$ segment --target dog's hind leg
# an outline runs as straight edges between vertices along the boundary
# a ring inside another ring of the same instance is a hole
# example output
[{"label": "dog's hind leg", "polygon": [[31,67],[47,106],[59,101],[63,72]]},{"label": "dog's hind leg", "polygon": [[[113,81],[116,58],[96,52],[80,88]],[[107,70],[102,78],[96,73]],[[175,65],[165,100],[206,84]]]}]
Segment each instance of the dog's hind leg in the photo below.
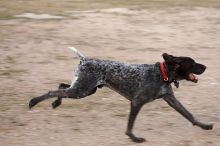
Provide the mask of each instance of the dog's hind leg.
[{"label": "dog's hind leg", "polygon": [[[61,89],[53,91],[49,91],[49,92],[41,96],[37,97],[34,98],[30,100],[29,104],[29,108],[31,108],[40,102],[47,99],[55,97],[59,97],[60,99],[64,98],[68,98],[77,99],[83,98],[90,95],[95,93],[97,89],[97,87],[90,88],[86,90],[82,90],[81,88],[74,88],[76,87],[73,88]],[[57,100],[59,100],[58,98]]]},{"label": "dog's hind leg", "polygon": [[143,104],[138,103],[134,101],[131,101],[131,106],[129,118],[127,128],[126,135],[128,135],[131,139],[131,140],[135,142],[140,143],[144,142],[145,140],[144,138],[140,138],[135,136],[132,131],[134,124],[136,118],[140,110],[143,105]]},{"label": "dog's hind leg", "polygon": [[[60,97],[58,96],[57,100],[56,100],[52,103],[52,107],[55,108],[56,108],[61,105],[62,101],[62,97]],[[61,83],[60,82],[58,89],[66,89],[70,87],[70,85],[69,84]]]},{"label": "dog's hind leg", "polygon": [[[70,95],[67,91],[66,89],[58,89],[60,90],[50,91],[47,93],[38,97],[36,97],[30,100],[29,104],[29,108],[31,108],[37,104],[42,101],[50,98],[57,97],[66,98],[70,96],[74,96],[72,95]],[[73,94],[73,92],[70,93]]]}]

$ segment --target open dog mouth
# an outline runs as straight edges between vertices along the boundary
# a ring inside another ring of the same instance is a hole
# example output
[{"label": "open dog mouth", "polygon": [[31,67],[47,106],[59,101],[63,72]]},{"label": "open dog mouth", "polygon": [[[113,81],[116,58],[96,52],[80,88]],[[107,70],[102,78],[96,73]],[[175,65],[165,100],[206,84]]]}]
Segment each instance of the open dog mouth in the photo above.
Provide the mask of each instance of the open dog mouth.
[{"label": "open dog mouth", "polygon": [[194,82],[195,83],[199,82],[198,81],[198,78],[192,73],[190,73],[188,77],[190,81]]}]

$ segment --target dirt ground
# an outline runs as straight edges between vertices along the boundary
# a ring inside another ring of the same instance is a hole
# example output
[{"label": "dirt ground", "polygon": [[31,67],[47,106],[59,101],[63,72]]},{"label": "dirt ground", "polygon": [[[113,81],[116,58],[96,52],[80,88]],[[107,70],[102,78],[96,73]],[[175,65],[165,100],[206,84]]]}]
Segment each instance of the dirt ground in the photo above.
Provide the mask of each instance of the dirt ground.
[{"label": "dirt ground", "polygon": [[[126,5],[122,3],[118,6],[113,5],[105,7],[100,4],[96,7],[91,3],[92,9],[84,8],[80,10],[80,5],[75,9],[68,8],[60,14],[61,19],[45,18],[25,18],[25,14],[18,18],[13,15],[20,15],[26,11],[17,10],[17,14],[13,8],[13,13],[1,17],[0,24],[0,79],[1,83],[0,92],[0,146],[7,146],[123,146],[220,146],[220,64],[220,8],[213,6],[207,6],[196,4],[170,6],[168,5],[160,7],[158,5],[147,7],[141,3]],[[79,100],[65,99],[62,105],[54,111],[51,107],[52,99],[41,103],[31,110],[28,109],[28,103],[31,97],[38,96],[52,89],[56,89],[60,82],[71,83],[74,68],[79,62],[71,51],[66,48],[70,46],[75,46],[86,56],[98,58],[125,61],[131,63],[154,63],[162,60],[161,54],[165,52],[179,56],[189,56],[208,67],[205,73],[199,77],[199,84],[182,81],[179,89],[174,89],[177,97],[193,115],[203,122],[214,123],[214,130],[205,131],[197,127],[193,127],[189,122],[171,108],[161,99],[145,105],[137,119],[134,130],[135,135],[146,138],[147,142],[140,144],[134,143],[124,134],[126,127],[129,110],[129,102],[118,94],[106,88],[99,90],[92,96]],[[42,14],[46,11],[42,10],[30,15]],[[53,14],[50,9],[49,14],[58,15],[59,10]],[[0,6],[0,10],[5,9]]]}]

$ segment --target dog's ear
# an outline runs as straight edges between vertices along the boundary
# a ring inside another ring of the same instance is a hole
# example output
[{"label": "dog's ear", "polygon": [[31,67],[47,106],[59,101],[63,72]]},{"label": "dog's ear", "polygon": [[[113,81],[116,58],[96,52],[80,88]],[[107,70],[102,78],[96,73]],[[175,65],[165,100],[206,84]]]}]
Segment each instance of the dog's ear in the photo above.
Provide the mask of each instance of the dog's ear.
[{"label": "dog's ear", "polygon": [[171,82],[174,80],[175,80],[175,63],[176,65],[175,60],[176,57],[173,56],[166,53],[163,53],[162,55],[164,59],[164,60],[168,66],[169,70],[169,73],[167,74],[168,78],[168,81]]},{"label": "dog's ear", "polygon": [[171,64],[176,65],[182,62],[183,61],[183,57],[176,57],[172,55],[166,54],[168,53],[163,53],[162,55],[166,63],[170,64],[171,66]]},{"label": "dog's ear", "polygon": [[174,60],[174,62],[178,64],[184,61],[185,60],[181,57],[175,57]]},{"label": "dog's ear", "polygon": [[166,53],[163,53],[162,55],[166,63],[167,62],[173,62],[173,61],[175,57]]}]

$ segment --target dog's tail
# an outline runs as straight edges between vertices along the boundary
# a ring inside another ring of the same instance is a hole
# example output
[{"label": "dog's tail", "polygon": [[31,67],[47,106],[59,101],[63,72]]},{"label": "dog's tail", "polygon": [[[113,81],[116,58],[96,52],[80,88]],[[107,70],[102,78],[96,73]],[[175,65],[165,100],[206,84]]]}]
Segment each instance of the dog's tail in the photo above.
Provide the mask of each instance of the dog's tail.
[{"label": "dog's tail", "polygon": [[82,54],[83,53],[81,53],[74,47],[69,47],[69,49],[71,49],[77,56],[80,60],[84,60],[85,58],[84,54],[83,56]]}]

